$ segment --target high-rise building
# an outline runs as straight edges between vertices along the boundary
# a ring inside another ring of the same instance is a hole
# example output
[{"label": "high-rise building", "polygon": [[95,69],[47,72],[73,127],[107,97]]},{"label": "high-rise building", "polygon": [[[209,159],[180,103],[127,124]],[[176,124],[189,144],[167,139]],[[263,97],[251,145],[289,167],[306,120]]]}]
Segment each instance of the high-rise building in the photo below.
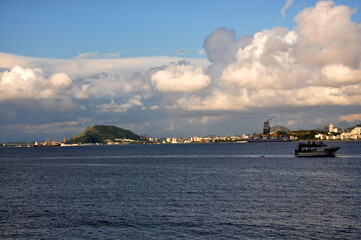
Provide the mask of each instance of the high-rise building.
[{"label": "high-rise building", "polygon": [[269,120],[267,120],[264,122],[263,133],[265,135],[269,135],[270,133],[270,129]]}]

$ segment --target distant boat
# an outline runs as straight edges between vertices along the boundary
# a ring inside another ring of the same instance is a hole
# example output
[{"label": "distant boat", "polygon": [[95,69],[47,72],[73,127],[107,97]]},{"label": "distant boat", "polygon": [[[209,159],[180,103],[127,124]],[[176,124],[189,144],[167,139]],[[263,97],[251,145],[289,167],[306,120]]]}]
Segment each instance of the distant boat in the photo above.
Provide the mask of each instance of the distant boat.
[{"label": "distant boat", "polygon": [[303,143],[304,142],[300,143],[299,144],[295,150],[295,155],[299,157],[334,157],[336,152],[338,151],[340,147],[327,147],[327,145],[322,142],[313,142]]},{"label": "distant boat", "polygon": [[57,142],[56,143],[56,138],[54,141],[50,142],[48,137],[47,140],[43,143],[39,143],[36,141],[34,145],[34,147],[57,147],[61,146],[61,143]]}]

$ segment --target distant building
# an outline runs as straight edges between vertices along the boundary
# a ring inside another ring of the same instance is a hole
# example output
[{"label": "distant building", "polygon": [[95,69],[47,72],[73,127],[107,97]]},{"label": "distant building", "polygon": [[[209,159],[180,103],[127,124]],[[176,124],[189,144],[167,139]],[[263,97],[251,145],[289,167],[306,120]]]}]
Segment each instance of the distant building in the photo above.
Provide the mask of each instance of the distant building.
[{"label": "distant building", "polygon": [[269,135],[270,133],[270,129],[269,120],[267,120],[264,122],[263,133],[265,135]]},{"label": "distant building", "polygon": [[334,125],[331,123],[330,122],[329,128],[329,132],[334,132]]},{"label": "distant building", "polygon": [[315,138],[322,140],[325,140],[329,137],[326,135],[322,134],[319,134],[315,135]]},{"label": "distant building", "polygon": [[355,127],[351,132],[351,134],[356,134],[360,135],[361,133],[361,127]]},{"label": "distant building", "polygon": [[254,135],[250,134],[243,134],[242,137],[243,139],[247,139],[252,137]]},{"label": "distant building", "polygon": [[193,136],[195,137],[191,137],[191,141],[194,142],[201,142],[202,140],[202,138],[200,137]]}]

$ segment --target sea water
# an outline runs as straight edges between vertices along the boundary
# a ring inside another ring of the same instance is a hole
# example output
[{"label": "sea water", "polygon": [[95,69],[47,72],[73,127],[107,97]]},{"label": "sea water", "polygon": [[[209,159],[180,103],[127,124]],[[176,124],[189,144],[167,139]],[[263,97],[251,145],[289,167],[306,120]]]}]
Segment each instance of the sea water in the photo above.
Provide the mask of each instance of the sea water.
[{"label": "sea water", "polygon": [[334,158],[296,158],[293,153],[297,143],[194,144],[60,147],[48,148],[0,148],[0,239],[361,239],[361,142],[333,142],[332,144],[341,147]]}]

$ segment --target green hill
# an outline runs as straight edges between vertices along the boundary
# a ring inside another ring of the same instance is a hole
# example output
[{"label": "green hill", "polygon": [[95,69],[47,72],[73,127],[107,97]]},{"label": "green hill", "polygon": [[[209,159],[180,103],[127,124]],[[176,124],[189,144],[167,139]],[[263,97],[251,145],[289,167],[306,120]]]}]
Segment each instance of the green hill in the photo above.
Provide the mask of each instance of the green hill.
[{"label": "green hill", "polygon": [[282,126],[273,126],[275,127],[271,127],[271,132],[288,132],[291,131],[287,128]]},{"label": "green hill", "polygon": [[91,126],[86,129],[83,133],[66,141],[67,144],[82,143],[104,143],[104,140],[107,139],[114,141],[116,139],[124,138],[127,139],[138,140],[142,140],[139,136],[128,130],[123,129],[118,127],[112,126],[98,125],[94,125],[96,126]]}]

